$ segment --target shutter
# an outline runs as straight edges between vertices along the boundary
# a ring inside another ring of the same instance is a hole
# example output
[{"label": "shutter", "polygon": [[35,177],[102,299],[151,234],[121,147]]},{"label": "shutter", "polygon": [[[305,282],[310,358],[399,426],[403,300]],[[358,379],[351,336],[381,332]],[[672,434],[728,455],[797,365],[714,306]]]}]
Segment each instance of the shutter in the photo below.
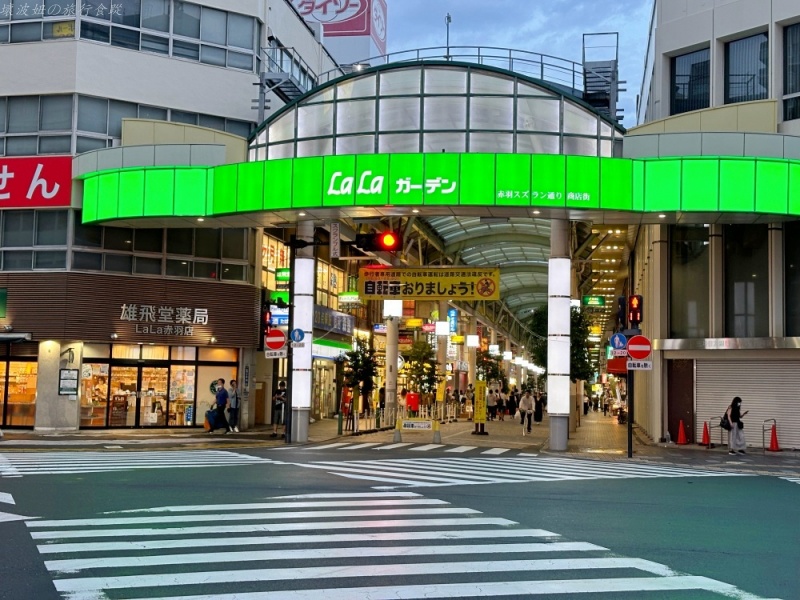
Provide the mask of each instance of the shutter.
[{"label": "shutter", "polygon": [[[734,396],[742,397],[744,410],[750,411],[743,419],[748,446],[762,448],[762,429],[764,420],[777,419],[778,440],[781,448],[800,448],[800,365],[800,361],[774,361],[736,360],[718,361],[697,359],[696,364],[696,411],[698,443],[702,434],[704,421],[709,421],[709,425],[717,425]],[[711,442],[718,440],[718,430],[714,430]],[[767,447],[771,439],[768,430],[765,440]]]}]

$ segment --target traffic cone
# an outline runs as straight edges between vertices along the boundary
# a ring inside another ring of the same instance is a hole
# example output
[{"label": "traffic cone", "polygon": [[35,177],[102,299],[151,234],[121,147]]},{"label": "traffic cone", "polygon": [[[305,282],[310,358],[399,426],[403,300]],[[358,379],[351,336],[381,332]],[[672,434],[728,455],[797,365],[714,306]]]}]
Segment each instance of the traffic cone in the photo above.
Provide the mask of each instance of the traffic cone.
[{"label": "traffic cone", "polygon": [[705,446],[710,447],[710,439],[708,426],[708,422],[704,422],[704,425],[702,438],[701,445]]},{"label": "traffic cone", "polygon": [[683,420],[680,420],[678,437],[677,441],[677,445],[684,445],[688,444],[685,431]]},{"label": "traffic cone", "polygon": [[771,431],[771,439],[770,444],[768,450],[772,452],[780,452],[781,450],[778,443],[776,427],[776,423],[773,423]]}]

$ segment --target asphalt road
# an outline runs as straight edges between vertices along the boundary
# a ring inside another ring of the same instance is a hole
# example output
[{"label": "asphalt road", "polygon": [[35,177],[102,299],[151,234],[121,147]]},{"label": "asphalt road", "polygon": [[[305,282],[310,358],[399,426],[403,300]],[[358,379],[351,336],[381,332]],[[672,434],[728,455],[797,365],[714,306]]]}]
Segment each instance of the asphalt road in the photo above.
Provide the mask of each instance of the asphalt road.
[{"label": "asphalt road", "polygon": [[[516,450],[496,455],[401,448],[382,451],[283,449],[186,452],[162,462],[164,453],[84,453],[84,459],[62,451],[6,455],[0,493],[0,536],[3,558],[0,562],[0,598],[18,600],[57,598],[221,598],[232,600],[323,598],[327,600],[367,598],[546,597],[594,599],[800,598],[800,483],[787,478],[729,473],[697,466],[596,461],[577,457],[521,456]],[[37,517],[28,521],[14,520],[14,515]]]}]

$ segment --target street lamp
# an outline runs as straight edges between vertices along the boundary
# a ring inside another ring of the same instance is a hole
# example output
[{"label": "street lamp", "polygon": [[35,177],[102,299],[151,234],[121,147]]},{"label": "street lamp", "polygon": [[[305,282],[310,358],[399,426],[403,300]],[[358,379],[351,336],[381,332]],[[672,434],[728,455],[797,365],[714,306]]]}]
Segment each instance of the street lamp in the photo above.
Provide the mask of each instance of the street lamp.
[{"label": "street lamp", "polygon": [[445,57],[448,61],[451,59],[450,54],[450,38],[449,31],[452,20],[450,13],[447,13],[445,18],[446,28],[446,38],[447,52]]}]

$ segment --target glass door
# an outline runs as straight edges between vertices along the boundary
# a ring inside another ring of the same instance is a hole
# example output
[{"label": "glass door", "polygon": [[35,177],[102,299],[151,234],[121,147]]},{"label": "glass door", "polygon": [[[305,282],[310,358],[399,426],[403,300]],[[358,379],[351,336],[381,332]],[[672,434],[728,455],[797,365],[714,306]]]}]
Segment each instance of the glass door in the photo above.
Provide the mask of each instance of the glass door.
[{"label": "glass door", "polygon": [[168,406],[167,400],[168,376],[169,369],[165,367],[141,367],[141,382],[139,398],[139,427],[166,427]]},{"label": "glass door", "polygon": [[80,427],[106,427],[108,407],[108,394],[109,364],[85,363],[82,365],[81,388],[81,408]]},{"label": "glass door", "polygon": [[139,368],[135,366],[111,366],[111,381],[109,427],[136,427],[137,400],[139,385],[138,377],[139,373]]}]

